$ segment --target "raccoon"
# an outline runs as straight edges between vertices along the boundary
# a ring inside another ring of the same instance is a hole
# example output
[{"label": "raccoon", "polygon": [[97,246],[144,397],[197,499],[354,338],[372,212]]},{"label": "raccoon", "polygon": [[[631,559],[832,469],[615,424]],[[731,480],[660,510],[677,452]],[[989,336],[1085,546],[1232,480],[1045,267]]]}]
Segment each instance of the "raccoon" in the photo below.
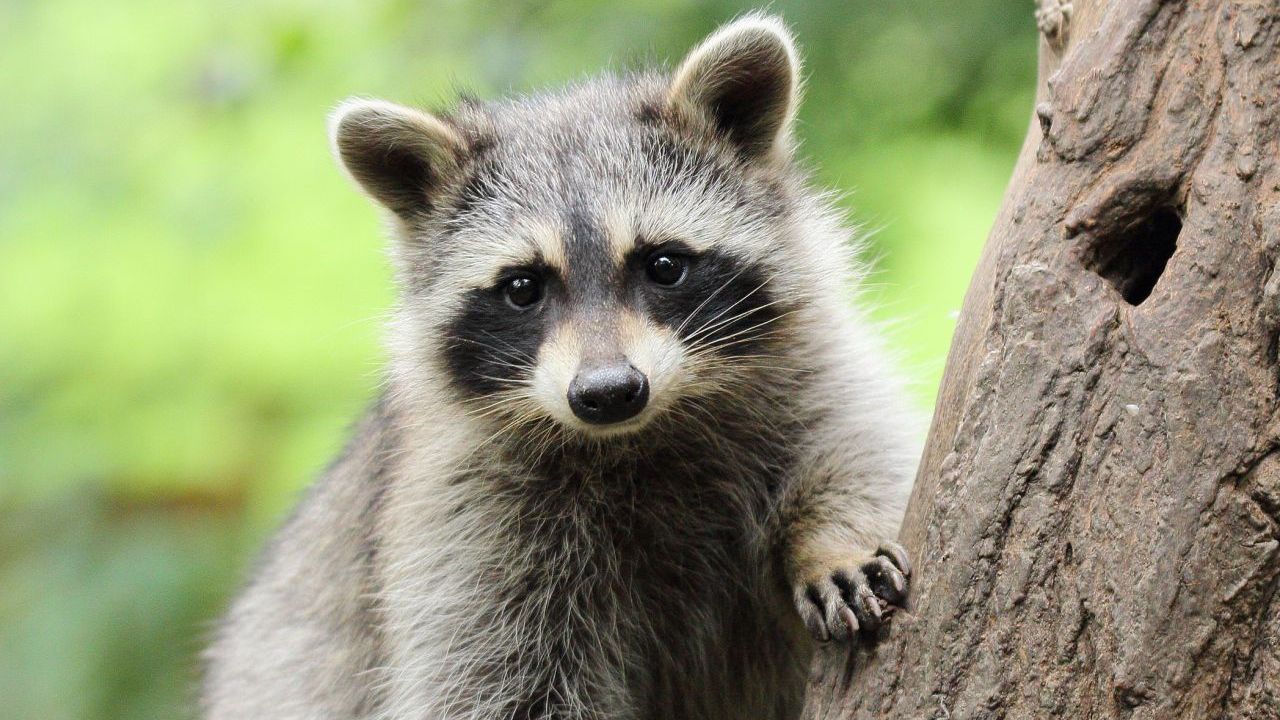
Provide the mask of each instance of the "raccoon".
[{"label": "raccoon", "polygon": [[348,100],[331,117],[332,146],[343,168],[392,219],[399,300],[390,329],[386,387],[343,454],[313,487],[269,547],[207,650],[202,703],[206,718],[653,719],[797,718],[809,660],[818,642],[873,642],[888,607],[904,604],[910,570],[906,554],[894,543],[917,457],[915,427],[901,383],[854,294],[866,271],[830,195],[815,191],[797,160],[792,128],[800,90],[798,56],[787,28],[777,18],[750,14],[721,28],[695,48],[674,71],[602,76],[550,93],[489,102],[462,100],[444,115],[373,100]]}]

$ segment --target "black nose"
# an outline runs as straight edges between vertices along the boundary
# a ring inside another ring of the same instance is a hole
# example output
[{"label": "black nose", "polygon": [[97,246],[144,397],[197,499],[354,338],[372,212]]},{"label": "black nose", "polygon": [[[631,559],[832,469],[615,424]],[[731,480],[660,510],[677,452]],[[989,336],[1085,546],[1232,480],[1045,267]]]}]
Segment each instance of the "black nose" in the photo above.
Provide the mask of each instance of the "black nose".
[{"label": "black nose", "polygon": [[576,416],[587,423],[603,425],[620,422],[636,416],[646,405],[650,393],[646,376],[626,361],[584,366],[571,383],[568,392],[568,400],[570,407]]}]

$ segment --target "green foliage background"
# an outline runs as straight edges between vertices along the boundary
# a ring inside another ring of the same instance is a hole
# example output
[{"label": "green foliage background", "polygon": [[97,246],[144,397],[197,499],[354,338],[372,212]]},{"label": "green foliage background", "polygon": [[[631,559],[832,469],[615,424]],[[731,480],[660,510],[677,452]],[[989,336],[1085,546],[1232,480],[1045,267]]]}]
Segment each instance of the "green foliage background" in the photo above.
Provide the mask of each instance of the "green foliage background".
[{"label": "green foliage background", "polygon": [[[323,119],[337,100],[354,93],[431,106],[443,104],[461,87],[485,96],[558,84],[597,69],[676,59],[705,33],[751,6],[726,0],[675,2],[364,0],[115,0],[0,0],[0,708],[4,717],[39,720],[187,717],[202,639],[266,534],[332,452],[379,382],[380,320],[392,297],[376,211],[343,181],[328,155]],[[843,191],[854,217],[873,230],[880,271],[875,292],[925,408],[930,404],[961,298],[1031,115],[1035,43],[1031,0],[780,0],[771,5],[793,25],[804,45],[809,81],[799,132],[822,181]]]}]

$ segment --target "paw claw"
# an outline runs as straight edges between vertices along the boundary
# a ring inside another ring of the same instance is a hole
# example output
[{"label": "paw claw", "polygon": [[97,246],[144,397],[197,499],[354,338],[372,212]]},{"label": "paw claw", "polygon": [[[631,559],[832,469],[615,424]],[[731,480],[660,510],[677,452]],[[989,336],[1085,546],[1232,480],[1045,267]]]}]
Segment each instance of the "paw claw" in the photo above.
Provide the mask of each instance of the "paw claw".
[{"label": "paw claw", "polygon": [[871,636],[883,625],[886,607],[903,606],[908,595],[911,569],[906,552],[895,543],[886,542],[869,558],[832,568],[796,588],[795,598],[801,617],[810,633],[819,641],[846,641],[861,634],[865,637]]},{"label": "paw claw", "polygon": [[846,576],[847,584],[846,595],[862,627],[868,631],[873,631],[880,626],[882,618],[880,603],[869,583],[866,575],[859,570]]},{"label": "paw claw", "polygon": [[903,573],[886,557],[880,556],[863,566],[864,570],[874,585],[875,593],[890,603],[898,604],[906,598],[907,580]]},{"label": "paw claw", "polygon": [[875,554],[880,557],[886,557],[899,569],[902,575],[909,578],[912,573],[912,567],[907,552],[902,546],[895,542],[891,541],[885,541],[880,544]]},{"label": "paw claw", "polygon": [[847,606],[840,607],[840,614],[849,630],[851,636],[859,631],[861,626],[854,612]]}]

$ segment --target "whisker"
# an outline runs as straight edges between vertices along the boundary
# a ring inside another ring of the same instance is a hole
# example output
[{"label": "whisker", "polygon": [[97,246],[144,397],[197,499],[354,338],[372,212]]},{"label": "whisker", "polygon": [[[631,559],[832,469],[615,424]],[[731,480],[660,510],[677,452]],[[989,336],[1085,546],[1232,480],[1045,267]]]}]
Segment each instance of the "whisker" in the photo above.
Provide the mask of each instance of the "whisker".
[{"label": "whisker", "polygon": [[714,291],[690,312],[677,328],[674,334],[679,336],[688,324],[696,315],[700,311],[713,299],[722,291],[726,288],[744,272],[745,272],[745,267],[734,274]]},{"label": "whisker", "polygon": [[757,286],[737,300],[719,312],[690,334],[689,337],[697,337],[707,326],[723,316],[748,299],[764,287],[768,281],[766,281]]},{"label": "whisker", "polygon": [[535,359],[531,356],[528,353],[513,345],[508,341],[486,330],[484,333],[490,337],[506,346],[516,357],[531,360]]},{"label": "whisker", "polygon": [[507,366],[525,369],[534,362],[533,358],[515,348],[507,350],[470,338],[449,335],[445,340],[473,344],[491,352],[497,358],[508,361]]},{"label": "whisker", "polygon": [[779,300],[749,309],[719,322],[714,326],[708,328],[699,335],[691,335],[686,341],[692,340],[696,342],[703,339],[727,325],[736,321],[747,317],[755,313],[760,312],[772,306],[782,303],[783,301]]},{"label": "whisker", "polygon": [[726,336],[716,338],[708,343],[704,343],[704,345],[731,339],[779,321],[791,315],[796,314],[797,310],[792,310],[772,316],[746,328],[738,330]]}]

